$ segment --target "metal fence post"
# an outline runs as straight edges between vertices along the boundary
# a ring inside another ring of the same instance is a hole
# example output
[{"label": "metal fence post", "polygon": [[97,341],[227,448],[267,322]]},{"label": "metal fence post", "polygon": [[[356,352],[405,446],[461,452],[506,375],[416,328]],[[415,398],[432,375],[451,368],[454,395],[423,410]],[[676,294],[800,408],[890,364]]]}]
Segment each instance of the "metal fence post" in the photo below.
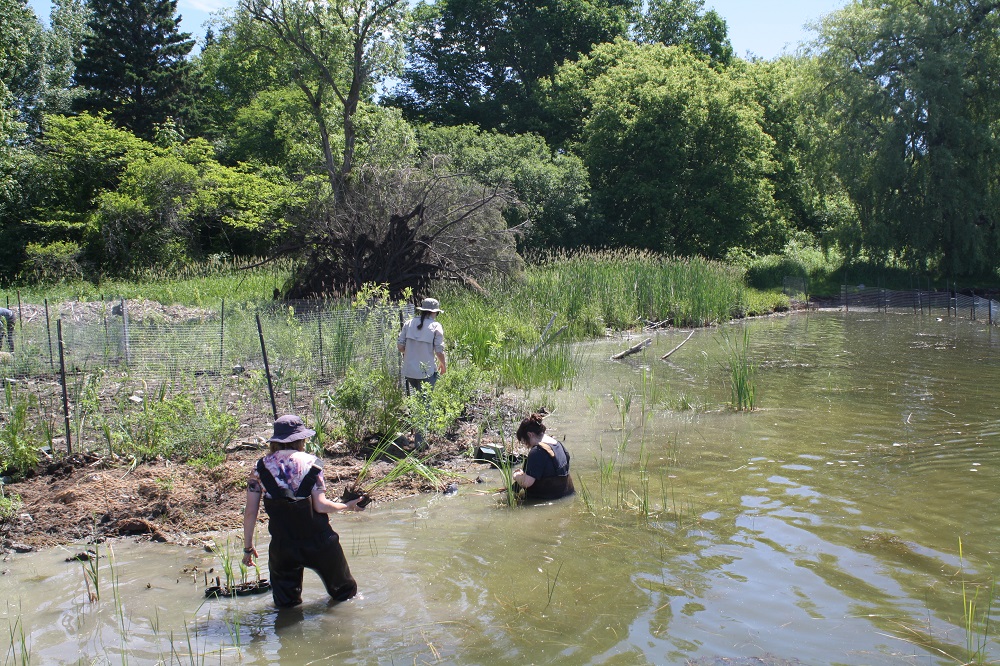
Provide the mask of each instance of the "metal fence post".
[{"label": "metal fence post", "polygon": [[128,321],[127,306],[124,298],[120,299],[123,321],[124,349],[125,364],[127,368],[130,364],[130,355],[129,340]]},{"label": "metal fence post", "polygon": [[[23,356],[24,346],[23,321],[23,311],[20,290],[17,290],[18,314],[19,337],[21,341],[21,350]],[[11,350],[13,353],[13,345],[11,345]]]},{"label": "metal fence post", "polygon": [[262,331],[262,327],[259,315],[259,311],[256,314],[256,321],[262,353],[272,410],[274,421],[278,418],[274,392],[264,337]]},{"label": "metal fence post", "polygon": [[220,321],[220,336],[219,345],[220,343],[219,369],[220,377],[224,371],[224,339],[225,317],[225,301],[223,298],[221,302]]},{"label": "metal fence post", "polygon": [[322,311],[318,311],[317,314],[318,336],[320,365],[321,377],[325,377],[324,346],[323,345]]},{"label": "metal fence post", "polygon": [[60,373],[62,388],[62,394],[67,454],[72,454],[71,427],[69,406],[67,381],[65,365],[64,342],[62,330],[62,323],[61,318],[57,320],[57,332],[60,361]]}]

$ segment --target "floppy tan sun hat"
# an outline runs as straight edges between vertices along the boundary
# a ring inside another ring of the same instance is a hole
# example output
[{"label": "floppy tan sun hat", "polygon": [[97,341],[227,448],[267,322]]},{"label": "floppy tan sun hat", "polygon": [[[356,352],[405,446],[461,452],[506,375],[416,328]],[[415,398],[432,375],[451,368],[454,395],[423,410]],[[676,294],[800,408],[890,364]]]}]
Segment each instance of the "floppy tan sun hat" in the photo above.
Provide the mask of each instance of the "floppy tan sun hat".
[{"label": "floppy tan sun hat", "polygon": [[432,312],[436,313],[443,312],[440,308],[440,304],[438,300],[433,298],[425,298],[417,309],[423,311],[428,312]]}]

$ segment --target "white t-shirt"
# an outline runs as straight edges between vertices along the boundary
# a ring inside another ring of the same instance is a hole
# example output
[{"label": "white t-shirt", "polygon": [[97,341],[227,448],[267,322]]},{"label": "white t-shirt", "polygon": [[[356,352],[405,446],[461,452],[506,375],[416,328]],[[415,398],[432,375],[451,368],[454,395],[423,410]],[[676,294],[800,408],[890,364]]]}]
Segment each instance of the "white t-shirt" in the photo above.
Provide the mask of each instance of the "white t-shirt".
[{"label": "white t-shirt", "polygon": [[427,317],[421,329],[416,328],[420,323],[420,317],[416,316],[408,321],[403,326],[398,337],[398,344],[404,346],[403,361],[403,376],[412,379],[427,379],[434,375],[437,370],[435,359],[435,354],[444,352],[444,345],[443,328],[440,323]]}]

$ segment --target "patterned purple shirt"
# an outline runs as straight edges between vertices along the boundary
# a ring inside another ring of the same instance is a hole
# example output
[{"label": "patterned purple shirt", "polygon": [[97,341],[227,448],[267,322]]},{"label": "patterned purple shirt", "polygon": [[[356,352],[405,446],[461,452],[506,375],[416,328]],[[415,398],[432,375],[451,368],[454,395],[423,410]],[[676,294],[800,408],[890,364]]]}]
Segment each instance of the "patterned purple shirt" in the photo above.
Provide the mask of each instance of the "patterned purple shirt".
[{"label": "patterned purple shirt", "polygon": [[[305,476],[318,459],[310,454],[292,449],[283,449],[274,453],[266,455],[263,459],[265,467],[270,471],[279,486],[295,491],[299,486]],[[248,478],[247,491],[254,493],[263,493],[269,498],[262,484],[255,464]],[[325,491],[325,480],[321,470],[317,478],[313,493]]]}]

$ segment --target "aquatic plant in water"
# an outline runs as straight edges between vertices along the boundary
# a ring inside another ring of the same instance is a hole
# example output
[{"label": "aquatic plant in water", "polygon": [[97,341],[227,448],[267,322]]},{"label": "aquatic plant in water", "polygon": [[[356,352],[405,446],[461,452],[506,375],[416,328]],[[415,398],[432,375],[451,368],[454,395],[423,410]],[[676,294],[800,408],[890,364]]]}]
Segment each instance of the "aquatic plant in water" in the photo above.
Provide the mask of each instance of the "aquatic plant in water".
[{"label": "aquatic plant in water", "polygon": [[731,403],[732,408],[737,411],[753,411],[756,407],[756,379],[757,365],[749,356],[750,335],[748,327],[743,327],[742,335],[732,336],[724,328],[722,332],[722,344],[727,353],[728,368],[730,373]]}]

